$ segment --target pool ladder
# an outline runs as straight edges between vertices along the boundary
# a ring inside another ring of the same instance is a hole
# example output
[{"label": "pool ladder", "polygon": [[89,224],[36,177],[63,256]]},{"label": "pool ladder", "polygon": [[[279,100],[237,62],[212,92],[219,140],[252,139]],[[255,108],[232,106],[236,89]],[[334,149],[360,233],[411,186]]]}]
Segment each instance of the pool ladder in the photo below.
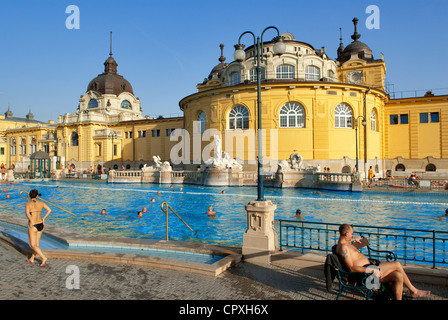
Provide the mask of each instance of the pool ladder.
[{"label": "pool ladder", "polygon": [[166,217],[166,238],[167,242],[169,240],[168,231],[169,227],[168,226],[168,210],[170,210],[193,232],[196,234],[197,234],[198,230],[195,231],[181,218],[167,202],[163,202],[161,205],[161,208],[164,213],[165,211]]}]

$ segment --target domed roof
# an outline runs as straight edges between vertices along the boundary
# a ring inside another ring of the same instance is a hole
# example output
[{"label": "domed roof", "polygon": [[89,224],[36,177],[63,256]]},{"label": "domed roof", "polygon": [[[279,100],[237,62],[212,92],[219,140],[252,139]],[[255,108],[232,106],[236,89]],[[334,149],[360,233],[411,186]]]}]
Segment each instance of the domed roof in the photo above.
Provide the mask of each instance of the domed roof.
[{"label": "domed roof", "polygon": [[221,72],[228,64],[223,62],[227,59],[223,56],[223,51],[224,45],[222,44],[220,44],[221,51],[221,55],[219,59],[220,63],[214,67],[211,71],[209,75],[208,80],[212,79],[214,75],[217,75],[219,77]]},{"label": "domed roof", "polygon": [[122,76],[117,73],[117,64],[114,58],[110,54],[110,57],[104,62],[105,68],[105,73],[98,75],[95,79],[91,80],[88,86],[87,91],[93,90],[98,92],[102,94],[113,94],[117,96],[123,92],[129,92],[133,94],[133,89],[130,83]]},{"label": "domed roof", "polygon": [[117,68],[118,64],[112,56],[112,31],[111,33],[111,38],[110,53],[108,59],[104,62],[105,68],[105,72],[99,75],[95,79],[91,80],[88,86],[87,91],[93,90],[98,92],[102,94],[113,94],[117,96],[123,92],[128,92],[133,94],[133,89],[130,83],[122,76],[117,73]]},{"label": "domed roof", "polygon": [[354,57],[366,60],[372,60],[373,58],[372,51],[369,46],[362,42],[357,40],[362,36],[357,32],[356,26],[359,19],[355,18],[353,20],[355,32],[351,37],[354,41],[342,50],[343,47],[342,42],[342,37],[340,46],[338,50],[338,60],[343,63],[349,60]]}]

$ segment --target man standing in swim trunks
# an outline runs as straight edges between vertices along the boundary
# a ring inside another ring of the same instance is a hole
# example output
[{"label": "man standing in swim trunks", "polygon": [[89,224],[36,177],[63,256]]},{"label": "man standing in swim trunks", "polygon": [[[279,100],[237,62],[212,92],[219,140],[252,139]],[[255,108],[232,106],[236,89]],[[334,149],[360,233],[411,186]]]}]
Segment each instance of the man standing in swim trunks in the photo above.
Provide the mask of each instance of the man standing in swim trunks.
[{"label": "man standing in swim trunks", "polygon": [[[30,258],[26,260],[31,263],[34,263],[34,259],[36,254],[41,257],[42,261],[40,266],[42,267],[46,265],[47,257],[45,257],[40,248],[39,245],[40,238],[43,232],[44,226],[44,221],[51,212],[51,209],[43,202],[37,201],[38,191],[34,189],[29,192],[30,201],[25,204],[25,209],[26,215],[29,221],[28,231],[29,239],[29,243],[33,251]],[[46,215],[42,218],[41,217],[42,208],[46,210]]]},{"label": "man standing in swim trunks", "polygon": [[[350,272],[359,272],[366,273],[370,263],[367,257],[360,252],[351,242],[359,242],[359,239],[353,239],[353,228],[347,224],[343,224],[339,227],[340,237],[337,246],[336,252],[343,261]],[[386,283],[390,282],[392,284],[392,288],[395,300],[402,300],[403,286],[405,286],[409,289],[411,297],[428,297],[431,291],[423,291],[418,289],[413,286],[405,272],[400,262],[394,261],[392,262],[381,262],[379,266],[379,272],[375,275],[381,278],[381,282]]]}]

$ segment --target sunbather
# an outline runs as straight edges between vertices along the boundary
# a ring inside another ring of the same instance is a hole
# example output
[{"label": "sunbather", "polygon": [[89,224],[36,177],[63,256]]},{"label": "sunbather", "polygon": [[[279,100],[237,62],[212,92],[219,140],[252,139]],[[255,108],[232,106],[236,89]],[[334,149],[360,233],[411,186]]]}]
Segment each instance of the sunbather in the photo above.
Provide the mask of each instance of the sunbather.
[{"label": "sunbather", "polygon": [[[353,239],[353,228],[347,224],[343,224],[339,227],[340,237],[337,246],[336,252],[343,261],[350,272],[368,272],[367,269],[371,264],[366,256],[361,253],[351,242],[359,242],[359,239]],[[403,286],[406,286],[409,290],[411,297],[427,297],[430,293],[430,291],[423,291],[418,289],[413,286],[405,272],[400,262],[395,261],[391,262],[381,262],[379,266],[379,273],[377,273],[383,283],[391,283],[395,300],[402,300]]]}]

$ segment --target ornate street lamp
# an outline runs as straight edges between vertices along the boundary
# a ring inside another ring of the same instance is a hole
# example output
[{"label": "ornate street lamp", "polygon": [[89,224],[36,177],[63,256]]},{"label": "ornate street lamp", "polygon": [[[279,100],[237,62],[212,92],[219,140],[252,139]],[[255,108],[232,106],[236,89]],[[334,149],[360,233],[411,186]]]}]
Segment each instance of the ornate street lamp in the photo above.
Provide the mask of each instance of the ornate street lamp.
[{"label": "ornate street lamp", "polygon": [[354,124],[355,128],[356,146],[356,172],[359,172],[358,162],[359,158],[358,153],[358,121],[361,117],[363,119],[362,122],[361,122],[364,127],[366,126],[366,121],[364,117],[365,116],[359,116],[355,118]]},{"label": "ornate street lamp", "polygon": [[235,61],[240,62],[244,61],[246,56],[244,49],[245,45],[241,44],[241,38],[246,34],[252,34],[254,41],[254,57],[256,62],[257,82],[257,102],[258,124],[257,134],[258,142],[258,196],[257,201],[264,201],[264,197],[262,167],[262,136],[261,131],[262,127],[261,106],[261,73],[262,69],[261,64],[265,62],[263,55],[263,34],[269,29],[274,29],[277,31],[277,35],[273,49],[273,53],[277,55],[281,55],[286,52],[286,47],[280,34],[278,28],[271,26],[264,29],[261,35],[261,41],[260,37],[256,37],[254,33],[250,31],[247,31],[241,34],[238,40],[238,44],[234,46],[235,48],[234,57]]},{"label": "ornate street lamp", "polygon": [[111,149],[112,157],[111,166],[111,170],[114,170],[113,166],[114,154],[114,138],[115,140],[118,136],[116,132],[112,131],[108,133],[107,137],[112,140],[112,151]]}]

